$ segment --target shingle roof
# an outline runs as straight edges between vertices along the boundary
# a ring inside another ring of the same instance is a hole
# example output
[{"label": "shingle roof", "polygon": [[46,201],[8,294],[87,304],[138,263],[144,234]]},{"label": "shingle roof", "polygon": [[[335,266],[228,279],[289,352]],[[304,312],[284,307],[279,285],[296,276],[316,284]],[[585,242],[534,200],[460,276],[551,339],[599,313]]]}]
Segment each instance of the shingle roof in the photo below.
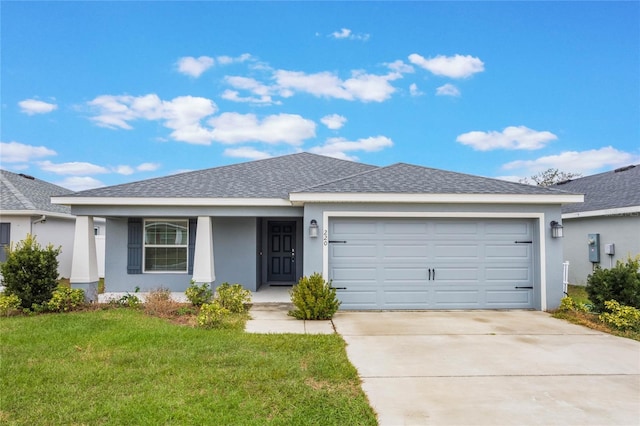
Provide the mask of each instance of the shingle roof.
[{"label": "shingle roof", "polygon": [[18,174],[3,170],[0,170],[0,208],[4,211],[22,211],[29,210],[45,212],[65,213],[70,215],[71,211],[69,206],[51,204],[50,197],[71,194],[70,190],[61,187],[24,174]]},{"label": "shingle roof", "polygon": [[567,204],[562,207],[562,213],[572,213],[628,207],[640,206],[640,164],[577,179],[553,186],[555,188],[577,193],[585,194],[584,203]]},{"label": "shingle roof", "polygon": [[312,187],[300,192],[326,193],[423,193],[432,194],[539,194],[564,193],[562,191],[489,178],[401,163],[371,170],[355,175]]},{"label": "shingle roof", "polygon": [[125,184],[83,191],[71,195],[75,197],[93,197],[202,198],[280,198],[287,199],[289,193],[321,183],[353,175],[377,168],[374,166],[332,158],[305,152],[278,157],[213,168]]}]

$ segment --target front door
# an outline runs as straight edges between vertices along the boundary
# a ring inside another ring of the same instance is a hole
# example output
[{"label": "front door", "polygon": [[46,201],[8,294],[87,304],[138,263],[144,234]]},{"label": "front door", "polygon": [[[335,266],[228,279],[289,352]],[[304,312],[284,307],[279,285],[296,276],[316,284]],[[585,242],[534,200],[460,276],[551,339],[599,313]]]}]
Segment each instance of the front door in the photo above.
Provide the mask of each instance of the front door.
[{"label": "front door", "polygon": [[295,259],[296,255],[295,250],[296,221],[274,221],[268,223],[268,276],[267,278],[269,282],[286,282],[291,283],[295,282]]}]

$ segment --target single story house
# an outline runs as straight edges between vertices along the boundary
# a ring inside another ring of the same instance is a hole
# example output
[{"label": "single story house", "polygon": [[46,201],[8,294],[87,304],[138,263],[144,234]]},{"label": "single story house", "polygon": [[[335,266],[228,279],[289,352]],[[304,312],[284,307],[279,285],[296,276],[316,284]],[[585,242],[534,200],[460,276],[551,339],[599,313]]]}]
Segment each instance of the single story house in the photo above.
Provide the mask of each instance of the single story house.
[{"label": "single story house", "polygon": [[401,163],[380,167],[302,152],[294,154],[79,192],[52,198],[55,203],[69,205],[77,218],[72,285],[86,288],[91,297],[95,297],[95,260],[91,251],[93,216],[107,217],[105,288],[110,292],[130,292],[137,286],[143,291],[161,287],[184,292],[191,280],[201,283],[240,283],[253,292],[266,285],[293,285],[301,276],[319,272],[337,288],[343,309],[450,309],[519,308],[545,310],[557,307],[562,296],[562,239],[552,238],[550,223],[561,221],[561,204],[582,201],[583,195]]},{"label": "single story house", "polygon": [[640,254],[640,164],[627,166],[603,173],[558,183],[554,188],[584,194],[584,203],[567,204],[562,207],[562,216],[564,228],[564,259],[569,262],[569,283],[585,286],[588,276],[596,266],[607,268],[615,265],[618,260],[625,261],[629,256],[633,257]]},{"label": "single story house", "polygon": [[[0,262],[4,261],[6,257],[5,247],[23,240],[29,234],[34,235],[38,243],[43,247],[51,244],[55,247],[61,247],[61,252],[58,258],[59,263],[58,272],[61,278],[69,278],[71,274],[74,242],[75,216],[71,214],[70,206],[52,204],[50,197],[70,194],[72,191],[26,174],[0,170]],[[95,222],[95,227],[94,231],[98,244],[97,250],[98,256],[102,261],[98,262],[100,278],[104,276],[104,237],[106,220],[97,218]]]}]

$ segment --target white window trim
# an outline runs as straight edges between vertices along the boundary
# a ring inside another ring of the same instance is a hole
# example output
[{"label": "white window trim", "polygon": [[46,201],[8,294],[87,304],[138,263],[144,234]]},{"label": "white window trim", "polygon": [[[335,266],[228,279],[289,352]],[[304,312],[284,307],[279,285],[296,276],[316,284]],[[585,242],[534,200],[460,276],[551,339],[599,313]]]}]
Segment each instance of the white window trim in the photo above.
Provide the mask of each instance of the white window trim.
[{"label": "white window trim", "polygon": [[[188,274],[189,268],[189,219],[163,218],[151,218],[147,219],[143,219],[142,263],[142,274]],[[176,245],[146,245],[146,226],[147,222],[161,222],[163,221],[169,221],[174,222],[179,221],[186,222],[186,244]],[[146,270],[146,247],[158,248],[159,247],[164,247],[177,248],[184,247],[187,253],[186,266],[185,270],[174,270],[160,271],[156,270],[150,271]]]},{"label": "white window trim", "polygon": [[541,311],[547,311],[546,255],[544,213],[499,212],[452,212],[448,213],[438,212],[396,212],[346,211],[323,211],[323,228],[321,233],[323,242],[323,277],[327,278],[329,275],[329,246],[328,242],[330,238],[328,226],[330,218],[339,217],[387,218],[473,218],[484,219],[499,218],[532,219],[537,220],[538,228],[538,252],[540,268],[538,272],[540,277],[540,303]]}]

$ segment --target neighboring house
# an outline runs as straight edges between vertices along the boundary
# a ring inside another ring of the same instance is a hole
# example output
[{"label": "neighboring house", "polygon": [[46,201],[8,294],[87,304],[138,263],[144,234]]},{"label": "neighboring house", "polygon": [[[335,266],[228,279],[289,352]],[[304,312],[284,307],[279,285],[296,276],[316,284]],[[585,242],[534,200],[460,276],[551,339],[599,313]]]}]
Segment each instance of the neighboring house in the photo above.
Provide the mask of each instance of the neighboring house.
[{"label": "neighboring house", "polygon": [[[5,247],[23,240],[29,234],[35,235],[37,243],[44,247],[51,243],[54,247],[60,246],[62,250],[58,257],[59,265],[58,271],[60,276],[68,279],[71,275],[74,241],[75,217],[68,206],[52,204],[49,197],[70,194],[69,190],[22,173],[18,174],[0,169],[0,262],[5,260]],[[97,219],[95,233],[104,235],[105,219]],[[104,265],[104,261],[98,263]]]},{"label": "neighboring house", "polygon": [[54,198],[55,203],[70,205],[77,219],[73,283],[95,297],[95,259],[89,249],[93,216],[107,217],[105,288],[110,292],[146,291],[160,287],[180,292],[188,287],[190,280],[201,283],[240,283],[253,292],[266,285],[293,285],[301,276],[319,272],[337,288],[343,309],[441,309],[518,308],[546,310],[557,307],[562,296],[562,239],[551,239],[550,222],[561,220],[560,204],[583,201],[579,194],[405,164],[378,167],[307,153],[301,153],[80,192]]},{"label": "neighboring house", "polygon": [[564,231],[564,259],[569,261],[569,282],[573,284],[585,285],[588,276],[598,264],[602,269],[614,266],[617,260],[625,261],[628,256],[640,255],[640,164],[620,168],[615,170],[572,180],[557,184],[553,188],[585,194],[584,203],[563,205],[562,212]]}]

